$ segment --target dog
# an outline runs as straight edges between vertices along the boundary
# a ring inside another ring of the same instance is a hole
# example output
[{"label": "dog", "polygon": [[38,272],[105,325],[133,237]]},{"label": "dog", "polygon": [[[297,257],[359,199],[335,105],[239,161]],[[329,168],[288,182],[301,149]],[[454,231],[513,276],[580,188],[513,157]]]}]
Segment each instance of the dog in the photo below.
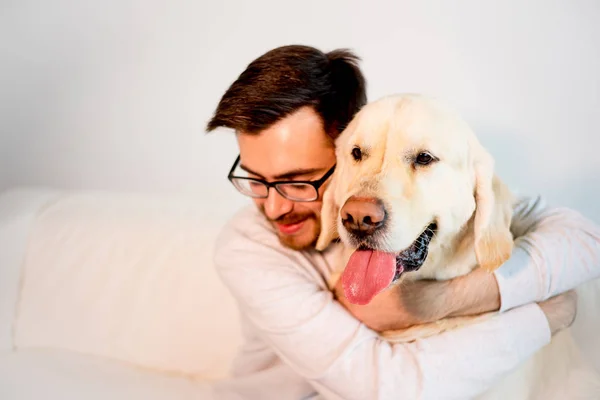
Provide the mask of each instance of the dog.
[{"label": "dog", "polygon": [[[508,260],[513,250],[513,237],[510,229],[516,197],[495,173],[494,159],[479,141],[474,131],[454,110],[440,100],[418,94],[398,94],[381,98],[364,106],[356,115],[336,140],[337,167],[324,194],[321,218],[322,230],[316,244],[317,250],[323,250],[335,239],[342,241],[343,251],[337,270],[329,284],[332,289],[340,278],[346,298],[353,304],[367,304],[378,294],[406,281],[423,279],[446,280],[466,274],[478,267],[491,272]],[[475,316],[449,318],[401,330],[380,332],[381,336],[390,342],[408,342],[477,322],[496,314],[491,312]],[[522,383],[512,385],[511,399],[533,391],[532,387],[526,387],[522,384],[542,375],[540,357],[514,373],[513,378]],[[561,346],[543,350],[567,358],[568,337]],[[502,390],[502,397],[508,394],[508,386]],[[562,378],[555,374],[558,383]]]},{"label": "dog", "polygon": [[[337,167],[329,187],[324,196],[322,212],[322,233],[317,242],[317,249],[323,249],[338,236],[345,245],[344,268],[339,270],[347,299],[354,304],[366,304],[377,294],[406,280],[428,279],[445,280],[466,274],[478,266],[491,272],[504,263],[512,254],[513,242],[510,226],[515,198],[507,187],[494,173],[494,161],[465,121],[441,101],[416,94],[387,96],[364,107],[342,133],[336,143]],[[391,340],[404,341],[435,333],[488,316],[454,318],[401,331],[383,333]]]}]

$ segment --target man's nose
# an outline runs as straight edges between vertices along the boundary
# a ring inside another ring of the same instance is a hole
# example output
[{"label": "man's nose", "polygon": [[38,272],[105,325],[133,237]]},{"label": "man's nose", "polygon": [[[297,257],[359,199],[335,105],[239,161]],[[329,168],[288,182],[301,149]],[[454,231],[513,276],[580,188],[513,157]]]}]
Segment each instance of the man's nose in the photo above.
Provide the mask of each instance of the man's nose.
[{"label": "man's nose", "polygon": [[275,220],[284,215],[290,212],[293,208],[293,201],[289,200],[285,198],[278,192],[273,188],[269,188],[268,196],[265,200],[265,212],[268,218],[272,220]]}]

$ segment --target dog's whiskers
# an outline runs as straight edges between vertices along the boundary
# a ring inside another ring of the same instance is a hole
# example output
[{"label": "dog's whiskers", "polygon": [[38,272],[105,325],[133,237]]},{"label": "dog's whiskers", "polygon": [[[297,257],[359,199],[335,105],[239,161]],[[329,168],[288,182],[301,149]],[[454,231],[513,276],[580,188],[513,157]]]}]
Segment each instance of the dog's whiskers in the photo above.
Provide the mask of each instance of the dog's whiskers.
[{"label": "dog's whiskers", "polygon": [[431,234],[432,239],[437,237],[437,231],[432,229],[428,227],[428,228],[425,230]]},{"label": "dog's whiskers", "polygon": [[381,240],[383,248],[388,249],[393,249],[392,244],[389,237],[386,235],[384,236],[382,236]]}]

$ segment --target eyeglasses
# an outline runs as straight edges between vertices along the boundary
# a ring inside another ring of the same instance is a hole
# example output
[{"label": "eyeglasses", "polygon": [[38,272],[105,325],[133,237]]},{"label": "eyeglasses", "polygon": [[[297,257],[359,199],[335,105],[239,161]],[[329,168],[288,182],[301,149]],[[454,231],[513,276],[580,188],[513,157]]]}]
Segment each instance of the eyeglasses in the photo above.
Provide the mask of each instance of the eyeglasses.
[{"label": "eyeglasses", "polygon": [[308,202],[318,200],[318,190],[334,172],[336,165],[332,166],[319,180],[313,181],[280,181],[270,182],[260,179],[236,176],[233,175],[235,169],[238,165],[240,160],[239,154],[228,175],[228,179],[241,194],[254,198],[268,198],[269,190],[272,186],[283,197],[290,200],[300,202]]}]

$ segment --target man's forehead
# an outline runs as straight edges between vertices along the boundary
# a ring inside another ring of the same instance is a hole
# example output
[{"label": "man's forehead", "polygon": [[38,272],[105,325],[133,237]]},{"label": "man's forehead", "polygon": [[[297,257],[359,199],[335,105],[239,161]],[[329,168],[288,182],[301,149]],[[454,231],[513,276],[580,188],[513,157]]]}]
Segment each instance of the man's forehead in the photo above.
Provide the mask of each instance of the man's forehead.
[{"label": "man's forehead", "polygon": [[319,116],[311,109],[304,109],[285,118],[267,129],[257,133],[250,133],[238,132],[236,135],[240,151],[241,161],[241,167],[247,171],[268,179],[283,179],[314,174],[324,168],[330,168],[334,158],[334,148],[333,143],[325,132]]},{"label": "man's forehead", "polygon": [[310,176],[329,168],[335,163],[335,153],[333,147],[315,142],[292,146],[275,141],[262,143],[263,142],[239,140],[240,156],[240,167],[246,171],[263,178],[273,180],[282,180]]},{"label": "man's forehead", "polygon": [[301,142],[306,140],[313,141],[322,141],[326,143],[328,140],[328,136],[325,131],[322,119],[316,111],[309,107],[303,107],[278,121],[267,128],[259,132],[251,132],[237,131],[236,134],[241,137],[258,141],[268,141],[275,140],[279,142]]}]

